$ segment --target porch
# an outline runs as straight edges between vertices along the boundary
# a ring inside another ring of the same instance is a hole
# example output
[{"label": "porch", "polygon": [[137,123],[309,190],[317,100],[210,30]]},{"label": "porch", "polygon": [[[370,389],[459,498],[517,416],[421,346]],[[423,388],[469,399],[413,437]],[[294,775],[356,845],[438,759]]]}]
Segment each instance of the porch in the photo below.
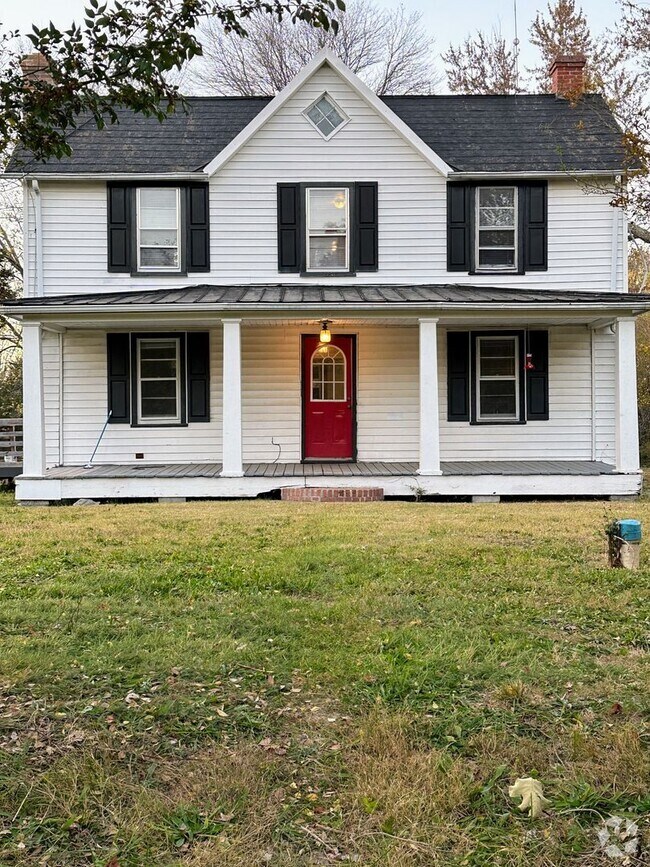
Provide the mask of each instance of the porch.
[{"label": "porch", "polygon": [[[418,464],[414,462],[374,462],[361,462],[244,463],[244,478],[285,479],[318,479],[318,485],[322,484],[322,477],[369,478],[418,476]],[[616,474],[614,466],[598,461],[542,461],[441,461],[441,472],[443,476],[519,475],[540,476],[564,475],[593,476]],[[122,465],[63,466],[46,470],[45,478],[54,479],[143,478],[216,478],[221,476],[223,468],[221,463],[198,464]]]},{"label": "porch", "polygon": [[417,462],[364,462],[245,463],[243,476],[236,478],[224,477],[222,463],[162,464],[109,464],[90,466],[66,466],[47,469],[42,479],[21,478],[21,498],[27,501],[60,500],[69,501],[84,497],[100,499],[143,498],[208,498],[253,497],[290,487],[381,488],[386,496],[414,496],[465,497],[498,499],[502,496],[591,496],[614,497],[636,495],[640,492],[641,478],[619,473],[613,466],[601,461],[535,461],[442,461],[440,476],[419,475]]},{"label": "porch", "polygon": [[[28,427],[25,469],[16,486],[20,500],[66,500],[79,498],[252,497],[289,486],[381,487],[386,495],[479,496],[632,496],[640,490],[634,372],[634,323],[631,296],[467,289],[419,288],[415,298],[405,290],[385,290],[380,300],[349,291],[337,300],[325,288],[313,298],[261,289],[249,306],[246,292],[226,302],[220,293],[124,293],[31,304],[24,320]],[[164,363],[171,368],[173,410],[166,424],[147,416],[143,399],[143,351],[155,344],[169,354]],[[309,428],[310,417],[322,419],[329,405],[338,415],[315,430]],[[317,339],[322,321],[330,324],[331,342]],[[344,429],[324,445],[321,433],[343,424]],[[502,372],[486,373],[481,366],[492,357]],[[188,355],[190,344],[204,347],[198,363]],[[121,354],[114,354],[117,333]]]}]

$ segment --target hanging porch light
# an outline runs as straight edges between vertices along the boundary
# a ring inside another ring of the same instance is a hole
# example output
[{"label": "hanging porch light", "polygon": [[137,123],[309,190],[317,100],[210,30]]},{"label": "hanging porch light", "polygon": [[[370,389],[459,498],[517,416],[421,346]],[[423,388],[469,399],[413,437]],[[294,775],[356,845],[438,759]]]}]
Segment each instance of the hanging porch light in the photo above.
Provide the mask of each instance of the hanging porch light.
[{"label": "hanging porch light", "polygon": [[323,320],[320,333],[320,342],[323,344],[327,344],[331,342],[331,333],[329,327],[329,320]]}]

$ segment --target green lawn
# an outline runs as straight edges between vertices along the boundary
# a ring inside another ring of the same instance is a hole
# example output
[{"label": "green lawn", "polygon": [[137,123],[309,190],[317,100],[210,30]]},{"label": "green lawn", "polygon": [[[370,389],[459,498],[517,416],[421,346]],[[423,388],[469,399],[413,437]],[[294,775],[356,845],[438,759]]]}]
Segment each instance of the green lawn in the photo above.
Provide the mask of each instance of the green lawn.
[{"label": "green lawn", "polygon": [[[109,505],[97,507],[18,508],[7,495],[0,499],[0,818],[1,865],[170,865],[243,867],[356,863],[364,867],[416,865],[584,865],[613,863],[596,852],[595,826],[609,813],[637,817],[650,844],[650,766],[648,742],[650,546],[639,573],[606,569],[603,527],[615,516],[640,517],[650,532],[650,503],[583,503],[298,505],[269,502]],[[508,785],[529,774],[539,777],[553,806],[533,822],[508,798]]]}]

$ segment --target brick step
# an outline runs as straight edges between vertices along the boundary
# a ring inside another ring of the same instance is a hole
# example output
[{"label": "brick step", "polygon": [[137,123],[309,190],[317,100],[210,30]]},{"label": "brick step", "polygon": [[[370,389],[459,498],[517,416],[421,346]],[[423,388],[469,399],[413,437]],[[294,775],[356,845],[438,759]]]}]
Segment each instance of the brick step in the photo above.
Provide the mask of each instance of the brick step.
[{"label": "brick step", "polygon": [[334,502],[357,503],[383,501],[385,491],[381,488],[352,488],[310,487],[299,486],[301,487],[282,487],[281,496],[282,501],[299,502]]}]

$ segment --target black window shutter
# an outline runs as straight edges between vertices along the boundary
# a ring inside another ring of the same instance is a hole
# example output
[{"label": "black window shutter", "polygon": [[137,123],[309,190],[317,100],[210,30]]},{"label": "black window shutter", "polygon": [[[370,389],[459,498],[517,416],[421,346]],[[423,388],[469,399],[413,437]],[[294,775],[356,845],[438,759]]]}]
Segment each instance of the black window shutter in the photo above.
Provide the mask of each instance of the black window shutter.
[{"label": "black window shutter", "polygon": [[447,332],[447,421],[469,421],[470,415],[470,355],[469,346],[470,336],[469,332]]},{"label": "black window shutter", "polygon": [[186,207],[187,221],[187,272],[210,272],[209,207],[209,184],[188,184],[187,189],[187,203]]},{"label": "black window shutter", "polygon": [[527,405],[527,420],[549,420],[549,384],[548,380],[549,358],[549,349],[548,330],[532,330],[527,333],[527,348],[533,368],[526,371]]},{"label": "black window shutter", "polygon": [[108,246],[108,272],[131,272],[131,188],[124,184],[109,184],[107,188],[108,208],[108,224],[107,228]]},{"label": "black window shutter", "polygon": [[130,412],[130,341],[129,334],[123,333],[107,333],[107,340],[108,402],[108,409],[111,414],[109,419],[110,423],[130,423],[131,419]]},{"label": "black window shutter", "polygon": [[447,270],[469,272],[471,268],[471,184],[451,184],[447,184]]},{"label": "black window shutter", "polygon": [[188,422],[208,422],[210,418],[210,364],[209,353],[210,349],[209,336],[208,332],[187,332],[187,383],[188,405]]},{"label": "black window shutter", "polygon": [[356,245],[356,271],[378,271],[378,184],[374,182],[357,182],[355,186]]},{"label": "black window shutter", "polygon": [[278,259],[278,268],[280,272],[299,272],[300,268],[302,244],[301,239],[301,217],[300,184],[279,183],[277,187]]},{"label": "black window shutter", "polygon": [[547,249],[548,245],[547,182],[530,182],[519,189],[524,195],[523,223],[524,271],[539,271],[548,269],[548,260]]}]

